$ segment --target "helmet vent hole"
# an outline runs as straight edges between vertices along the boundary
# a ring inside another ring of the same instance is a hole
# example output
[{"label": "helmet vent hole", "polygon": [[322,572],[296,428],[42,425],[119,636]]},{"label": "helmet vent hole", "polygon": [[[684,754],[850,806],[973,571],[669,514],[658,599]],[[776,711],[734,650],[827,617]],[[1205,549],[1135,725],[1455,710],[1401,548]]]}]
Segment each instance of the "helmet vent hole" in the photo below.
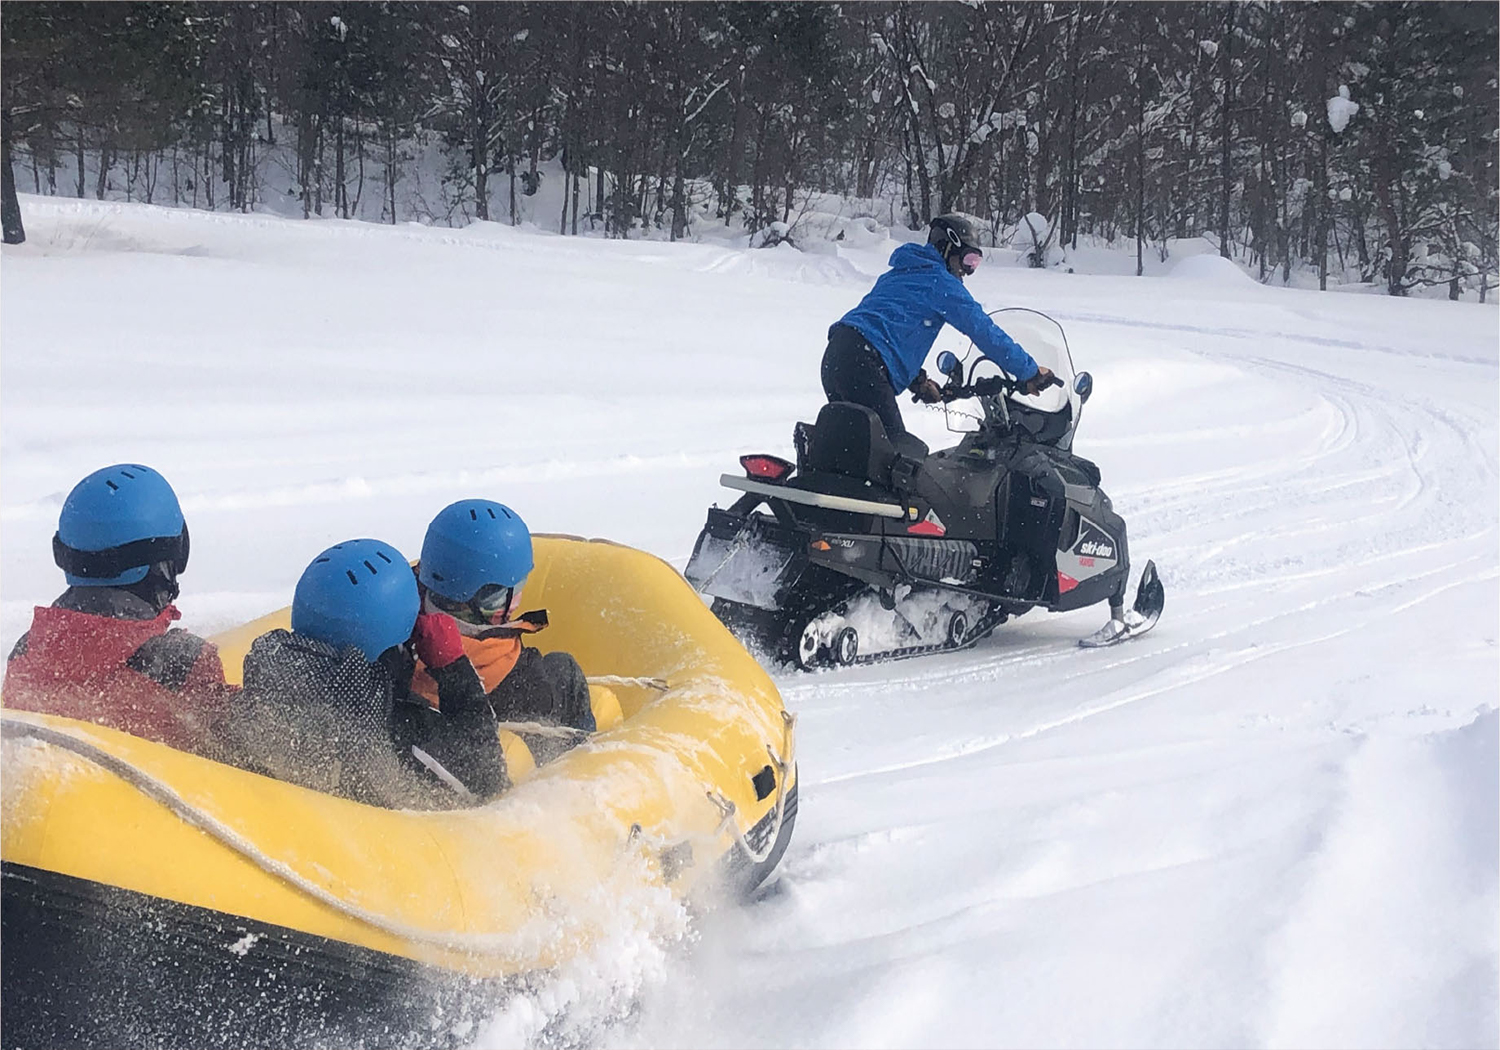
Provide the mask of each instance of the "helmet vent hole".
[{"label": "helmet vent hole", "polygon": [[328,563],[331,560],[325,557],[324,557],[320,557],[315,559],[315,563],[320,564]]},{"label": "helmet vent hole", "polygon": [[472,520],[477,521],[477,512],[471,508],[469,512]]},{"label": "helmet vent hole", "polygon": [[122,470],[121,473],[124,477],[134,480],[135,476],[128,471]]},{"label": "helmet vent hole", "polygon": [[431,574],[434,580],[442,582],[445,581],[445,577],[441,574],[435,571],[432,571]]},{"label": "helmet vent hole", "polygon": [[119,486],[115,482],[111,481],[106,481],[107,487],[112,491],[118,491]]},{"label": "helmet vent hole", "polygon": [[364,560],[363,564],[372,575],[377,574],[378,571],[372,563],[368,560]]},{"label": "helmet vent hole", "polygon": [[377,551],[377,556],[388,564],[393,564],[391,558],[382,551]]},{"label": "helmet vent hole", "polygon": [[358,584],[358,580],[355,574],[352,570],[346,570],[346,574],[351,584],[357,586]]},{"label": "helmet vent hole", "polygon": [[496,516],[494,510],[491,508],[487,508],[488,513],[491,518],[495,520]]}]

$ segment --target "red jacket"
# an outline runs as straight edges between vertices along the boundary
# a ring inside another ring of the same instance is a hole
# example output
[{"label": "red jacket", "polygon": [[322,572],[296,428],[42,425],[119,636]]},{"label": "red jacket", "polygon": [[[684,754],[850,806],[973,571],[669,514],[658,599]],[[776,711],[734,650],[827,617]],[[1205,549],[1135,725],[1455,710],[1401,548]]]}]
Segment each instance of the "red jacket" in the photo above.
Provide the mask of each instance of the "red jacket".
[{"label": "red jacket", "polygon": [[32,627],[8,662],[2,694],[5,707],[69,717],[94,722],[185,750],[201,750],[229,695],[217,647],[190,633],[170,626],[181,614],[171,605],[151,620],[120,619],[54,607],[36,607]]}]

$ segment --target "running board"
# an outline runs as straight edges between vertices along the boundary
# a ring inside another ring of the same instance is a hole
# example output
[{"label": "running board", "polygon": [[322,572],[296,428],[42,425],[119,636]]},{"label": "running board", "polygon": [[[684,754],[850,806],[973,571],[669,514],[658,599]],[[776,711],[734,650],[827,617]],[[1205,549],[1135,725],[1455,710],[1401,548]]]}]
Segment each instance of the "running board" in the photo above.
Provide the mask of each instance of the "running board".
[{"label": "running board", "polygon": [[765,497],[780,499],[792,503],[860,514],[867,514],[894,519],[904,519],[908,516],[905,508],[892,504],[795,489],[728,474],[723,474],[720,480],[725,487]]}]

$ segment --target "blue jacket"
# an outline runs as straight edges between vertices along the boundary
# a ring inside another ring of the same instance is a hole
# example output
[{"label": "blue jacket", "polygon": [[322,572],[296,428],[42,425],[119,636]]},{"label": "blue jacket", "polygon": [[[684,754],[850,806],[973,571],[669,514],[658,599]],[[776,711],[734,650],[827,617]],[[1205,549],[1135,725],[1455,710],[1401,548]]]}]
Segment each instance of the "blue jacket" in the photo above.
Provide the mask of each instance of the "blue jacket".
[{"label": "blue jacket", "polygon": [[860,303],[837,322],[858,330],[882,358],[894,390],[898,393],[909,386],[928,355],[939,331],[945,322],[973,340],[977,348],[1018,380],[1028,380],[1037,373],[1037,365],[1028,353],[993,322],[956,276],[952,276],[937,249],[929,244],[908,243],[896,248],[889,260],[891,269],[881,276]]}]

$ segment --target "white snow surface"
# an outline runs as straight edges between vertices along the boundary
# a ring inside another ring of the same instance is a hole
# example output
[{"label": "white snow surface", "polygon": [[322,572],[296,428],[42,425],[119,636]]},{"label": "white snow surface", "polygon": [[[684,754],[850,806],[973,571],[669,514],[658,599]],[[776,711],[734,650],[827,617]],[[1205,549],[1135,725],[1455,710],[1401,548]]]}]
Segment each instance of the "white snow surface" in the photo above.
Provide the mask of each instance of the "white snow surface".
[{"label": "white snow surface", "polygon": [[1202,253],[1183,257],[1174,263],[1164,276],[1180,280],[1188,280],[1233,287],[1248,288],[1256,285],[1254,279],[1232,261],[1215,254]]},{"label": "white snow surface", "polygon": [[[500,1004],[475,1046],[571,1040],[619,1046],[1496,1046],[1498,697],[1497,314],[1488,306],[1266,289],[1245,281],[1139,279],[996,267],[969,281],[983,303],[1041,308],[1065,323],[1076,363],[1096,377],[1074,447],[1099,464],[1138,565],[1155,558],[1168,592],[1156,631],[1117,649],[1081,652],[1073,642],[1102,623],[1103,609],[1021,617],[969,652],[844,671],[778,677],[800,726],[801,816],[777,881],[754,903],[702,913],[692,937],[657,949],[621,946],[524,1001]],[[611,537],[684,564],[709,503],[731,499],[715,480],[745,451],[789,452],[792,421],[816,414],[825,329],[866,292],[894,243],[839,244],[831,253],[573,239],[485,224],[458,230],[297,221],[24,197],[29,243],[3,249],[0,380],[0,631],[7,646],[63,585],[48,546],[63,496],[85,472],[121,460],[153,464],[177,486],[194,535],[183,625],[208,634],[285,603],[310,556],[344,537],[377,535],[416,555],[427,520],[452,499],[486,495],[514,506],[535,530]],[[902,403],[912,428],[934,445],[948,439],[940,414]],[[966,345],[949,329],[934,349]]]}]

